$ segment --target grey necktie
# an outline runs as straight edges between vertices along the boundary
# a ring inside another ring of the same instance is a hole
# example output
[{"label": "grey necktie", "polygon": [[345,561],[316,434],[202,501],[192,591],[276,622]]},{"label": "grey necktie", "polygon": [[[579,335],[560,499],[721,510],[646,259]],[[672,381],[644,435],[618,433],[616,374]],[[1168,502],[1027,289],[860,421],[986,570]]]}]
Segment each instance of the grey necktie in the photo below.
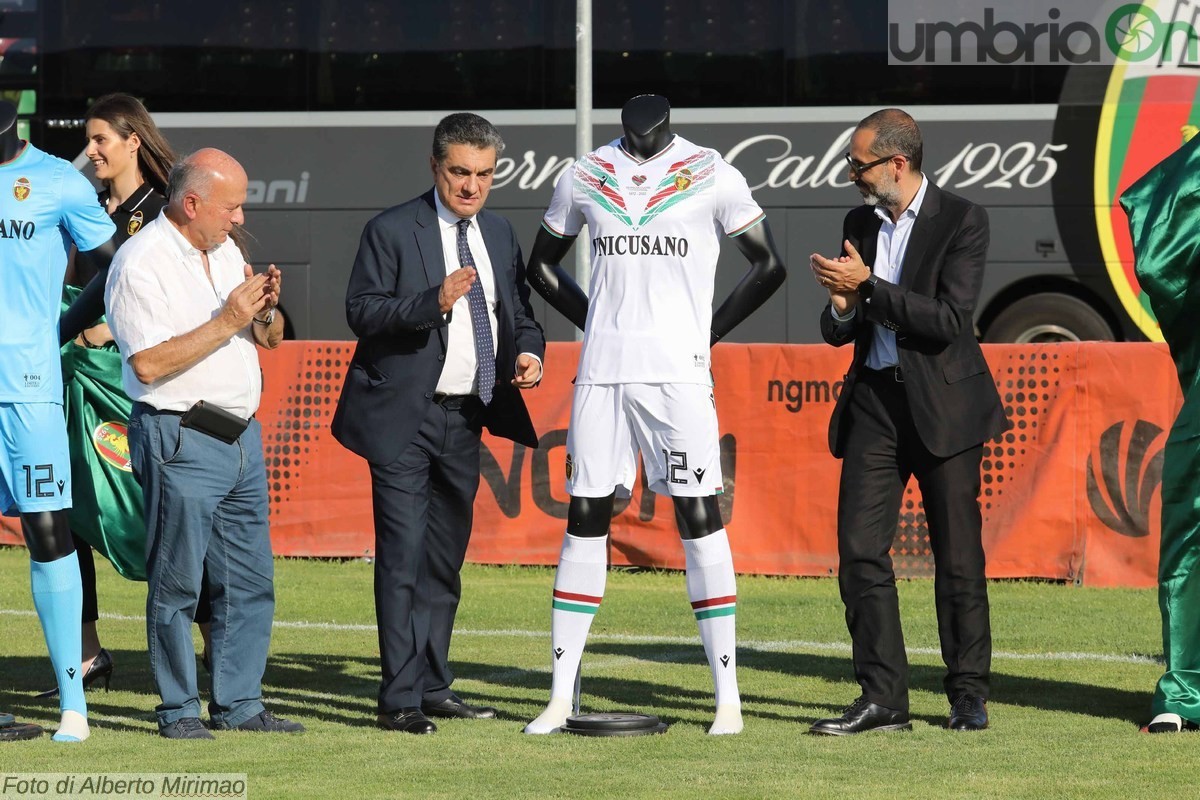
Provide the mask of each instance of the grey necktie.
[{"label": "grey necktie", "polygon": [[[494,348],[485,295],[482,282],[477,273],[477,278],[466,295],[474,332],[474,344],[477,363],[478,394],[485,406],[491,401],[496,380],[496,368]],[[464,219],[458,222],[457,247],[459,262],[462,267],[476,268],[467,240],[467,230],[471,221]]]}]

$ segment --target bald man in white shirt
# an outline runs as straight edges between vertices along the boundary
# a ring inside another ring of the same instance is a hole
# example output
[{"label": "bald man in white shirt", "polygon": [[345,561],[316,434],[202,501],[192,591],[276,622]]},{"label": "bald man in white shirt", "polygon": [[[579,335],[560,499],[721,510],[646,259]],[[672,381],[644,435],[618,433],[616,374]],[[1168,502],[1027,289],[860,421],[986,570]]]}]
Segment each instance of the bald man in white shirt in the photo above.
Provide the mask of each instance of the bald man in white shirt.
[{"label": "bald man in white shirt", "polygon": [[276,266],[255,275],[228,234],[242,223],[248,177],[236,160],[222,151],[207,148],[182,160],[170,174],[167,209],[117,253],[105,288],[109,323],[123,357],[123,386],[134,403],[128,431],[133,469],[143,489],[147,537],[147,636],[153,674],[162,702],[156,709],[161,736],[173,739],[213,739],[201,721],[190,626],[205,573],[213,606],[210,719],[212,728],[297,733],[303,726],[271,715],[260,700],[274,608],[273,571],[268,522],[268,495],[260,426],[254,418],[261,396],[262,383],[256,347],[275,348],[283,338],[283,319],[276,310],[282,278]]}]

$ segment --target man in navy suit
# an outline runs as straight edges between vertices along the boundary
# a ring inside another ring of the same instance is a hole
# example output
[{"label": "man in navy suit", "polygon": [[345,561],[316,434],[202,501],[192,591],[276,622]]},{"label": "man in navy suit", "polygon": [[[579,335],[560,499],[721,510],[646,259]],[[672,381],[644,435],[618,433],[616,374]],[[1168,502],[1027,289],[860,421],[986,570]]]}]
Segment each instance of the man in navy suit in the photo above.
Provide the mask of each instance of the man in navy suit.
[{"label": "man in navy suit", "polygon": [[485,118],[461,112],[444,118],[435,129],[432,158],[433,189],[370,220],[364,230],[347,290],[347,321],[359,339],[332,424],[332,432],[341,444],[370,462],[376,539],[375,598],[382,667],[378,722],[381,728],[423,735],[437,731],[429,717],[492,718],[496,709],[465,704],[452,690],[448,651],[461,588],[459,573],[470,537],[473,504],[479,484],[481,429],[533,448],[538,440],[519,390],[535,387],[540,379],[546,339],[532,313],[519,244],[508,220],[483,210],[504,144],[497,130]]}]

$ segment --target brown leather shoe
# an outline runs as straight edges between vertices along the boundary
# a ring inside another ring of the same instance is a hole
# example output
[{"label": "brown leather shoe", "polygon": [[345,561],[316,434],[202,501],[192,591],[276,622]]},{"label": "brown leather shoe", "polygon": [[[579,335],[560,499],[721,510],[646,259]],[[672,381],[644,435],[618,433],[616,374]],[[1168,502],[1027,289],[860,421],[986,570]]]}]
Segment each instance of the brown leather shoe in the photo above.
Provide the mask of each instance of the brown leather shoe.
[{"label": "brown leather shoe", "polygon": [[384,730],[395,731],[419,735],[424,734],[431,734],[437,731],[436,725],[418,708],[404,708],[399,711],[385,714],[378,714],[377,725]]}]

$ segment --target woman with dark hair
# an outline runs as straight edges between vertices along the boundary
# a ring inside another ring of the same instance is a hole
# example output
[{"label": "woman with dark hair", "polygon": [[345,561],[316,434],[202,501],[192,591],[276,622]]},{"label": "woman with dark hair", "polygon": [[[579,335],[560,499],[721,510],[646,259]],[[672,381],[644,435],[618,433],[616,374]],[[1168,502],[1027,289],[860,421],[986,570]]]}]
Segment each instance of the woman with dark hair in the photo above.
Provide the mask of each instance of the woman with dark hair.
[{"label": "woman with dark hair", "polygon": [[[129,468],[127,426],[131,404],[121,387],[121,359],[106,322],[102,320],[88,328],[63,348],[63,368],[72,468],[75,486],[74,508],[69,513],[84,589],[82,650],[83,686],[102,681],[107,689],[114,668],[111,654],[100,645],[97,629],[98,610],[93,546],[102,552],[125,578],[145,581],[144,526],[140,490]],[[167,177],[177,157],[141,102],[127,93],[102,96],[86,111],[86,153],[103,188],[97,198],[117,227],[112,241],[119,247],[159,214],[166,204]],[[83,259],[75,259],[68,268],[63,300],[65,309],[95,275]],[[195,615],[207,642],[210,611],[205,592]],[[55,689],[39,696],[54,696]]]}]

